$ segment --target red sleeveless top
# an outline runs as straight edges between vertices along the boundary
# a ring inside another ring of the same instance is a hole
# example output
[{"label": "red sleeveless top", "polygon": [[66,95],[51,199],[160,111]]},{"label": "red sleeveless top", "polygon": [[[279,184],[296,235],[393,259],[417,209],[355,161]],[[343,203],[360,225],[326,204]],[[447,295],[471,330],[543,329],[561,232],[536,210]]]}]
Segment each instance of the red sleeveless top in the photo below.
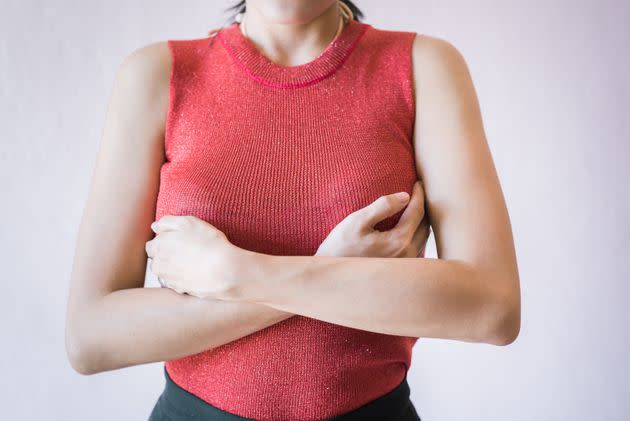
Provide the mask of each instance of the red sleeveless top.
[{"label": "red sleeveless top", "polygon": [[[342,219],[384,195],[402,191],[410,193],[417,178],[412,141],[415,110],[410,49],[416,32],[382,30],[353,19],[319,56],[305,64],[288,67],[276,64],[263,55],[235,24],[223,28],[214,37],[168,41],[173,60],[165,138],[166,162],[162,165],[156,219],[166,215],[193,215],[207,221],[225,233],[232,243],[244,249],[272,255],[314,255],[319,245]],[[393,390],[404,378],[410,366],[412,347],[418,338],[383,334],[350,328],[297,315],[245,337],[195,355],[165,362],[165,367],[174,382],[211,405],[240,416],[265,421],[308,421],[333,417],[353,410]],[[379,230],[393,228],[403,211],[377,224]]]}]

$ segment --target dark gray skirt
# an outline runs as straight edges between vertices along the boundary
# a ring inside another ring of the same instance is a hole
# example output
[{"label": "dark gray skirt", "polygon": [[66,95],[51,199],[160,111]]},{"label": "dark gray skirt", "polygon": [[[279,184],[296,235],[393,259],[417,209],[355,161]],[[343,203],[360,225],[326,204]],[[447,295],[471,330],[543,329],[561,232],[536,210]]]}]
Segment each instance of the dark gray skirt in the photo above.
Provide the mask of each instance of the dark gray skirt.
[{"label": "dark gray skirt", "polygon": [[[172,381],[164,366],[165,387],[158,399],[151,413],[148,421],[252,421],[252,419],[238,416],[220,409],[206,402],[182,388]],[[406,376],[401,383],[391,391],[355,410],[323,421],[422,421],[410,399],[410,390]]]}]

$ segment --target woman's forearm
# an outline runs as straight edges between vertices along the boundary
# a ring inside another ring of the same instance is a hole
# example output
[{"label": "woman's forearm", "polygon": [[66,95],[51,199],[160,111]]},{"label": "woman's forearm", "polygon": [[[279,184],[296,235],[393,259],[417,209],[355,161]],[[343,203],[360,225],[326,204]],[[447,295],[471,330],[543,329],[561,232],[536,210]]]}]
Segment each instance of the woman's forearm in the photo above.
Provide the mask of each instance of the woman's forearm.
[{"label": "woman's forearm", "polygon": [[73,366],[83,374],[91,374],[141,364],[175,359],[198,353],[236,340],[293,316],[294,314],[255,303],[224,301],[179,294],[169,288],[133,288],[118,290],[110,293],[83,309],[71,323],[72,336],[76,345],[68,344],[76,355]]},{"label": "woman's forearm", "polygon": [[510,274],[503,275],[481,270],[461,261],[423,258],[384,258],[301,256],[279,256],[248,253],[250,262],[242,267],[252,270],[246,279],[251,279],[222,299],[255,302],[285,311],[349,327],[387,334],[421,337],[429,337],[498,344],[508,343],[520,324],[519,296],[515,281]]}]

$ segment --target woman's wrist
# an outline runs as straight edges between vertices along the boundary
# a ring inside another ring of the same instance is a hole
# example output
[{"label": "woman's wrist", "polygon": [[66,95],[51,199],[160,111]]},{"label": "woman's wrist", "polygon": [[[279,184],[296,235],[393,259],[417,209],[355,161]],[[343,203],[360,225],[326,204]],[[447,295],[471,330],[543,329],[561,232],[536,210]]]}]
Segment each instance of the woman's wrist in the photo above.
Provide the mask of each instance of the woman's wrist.
[{"label": "woman's wrist", "polygon": [[226,294],[222,299],[233,301],[240,301],[255,302],[262,297],[261,293],[264,287],[264,282],[271,274],[271,259],[273,256],[244,249],[236,247],[236,249],[230,264],[233,269],[231,283],[233,286]]}]

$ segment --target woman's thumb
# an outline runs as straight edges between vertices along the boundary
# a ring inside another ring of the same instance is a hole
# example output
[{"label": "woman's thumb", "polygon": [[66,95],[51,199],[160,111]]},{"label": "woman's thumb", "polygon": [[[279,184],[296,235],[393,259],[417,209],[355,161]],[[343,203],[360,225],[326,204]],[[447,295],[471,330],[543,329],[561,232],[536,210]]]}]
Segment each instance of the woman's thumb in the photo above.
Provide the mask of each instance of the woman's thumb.
[{"label": "woman's thumb", "polygon": [[362,209],[360,211],[363,221],[365,225],[373,226],[382,220],[394,215],[401,210],[408,204],[410,196],[407,192],[399,192],[397,193],[381,196],[369,205]]}]

